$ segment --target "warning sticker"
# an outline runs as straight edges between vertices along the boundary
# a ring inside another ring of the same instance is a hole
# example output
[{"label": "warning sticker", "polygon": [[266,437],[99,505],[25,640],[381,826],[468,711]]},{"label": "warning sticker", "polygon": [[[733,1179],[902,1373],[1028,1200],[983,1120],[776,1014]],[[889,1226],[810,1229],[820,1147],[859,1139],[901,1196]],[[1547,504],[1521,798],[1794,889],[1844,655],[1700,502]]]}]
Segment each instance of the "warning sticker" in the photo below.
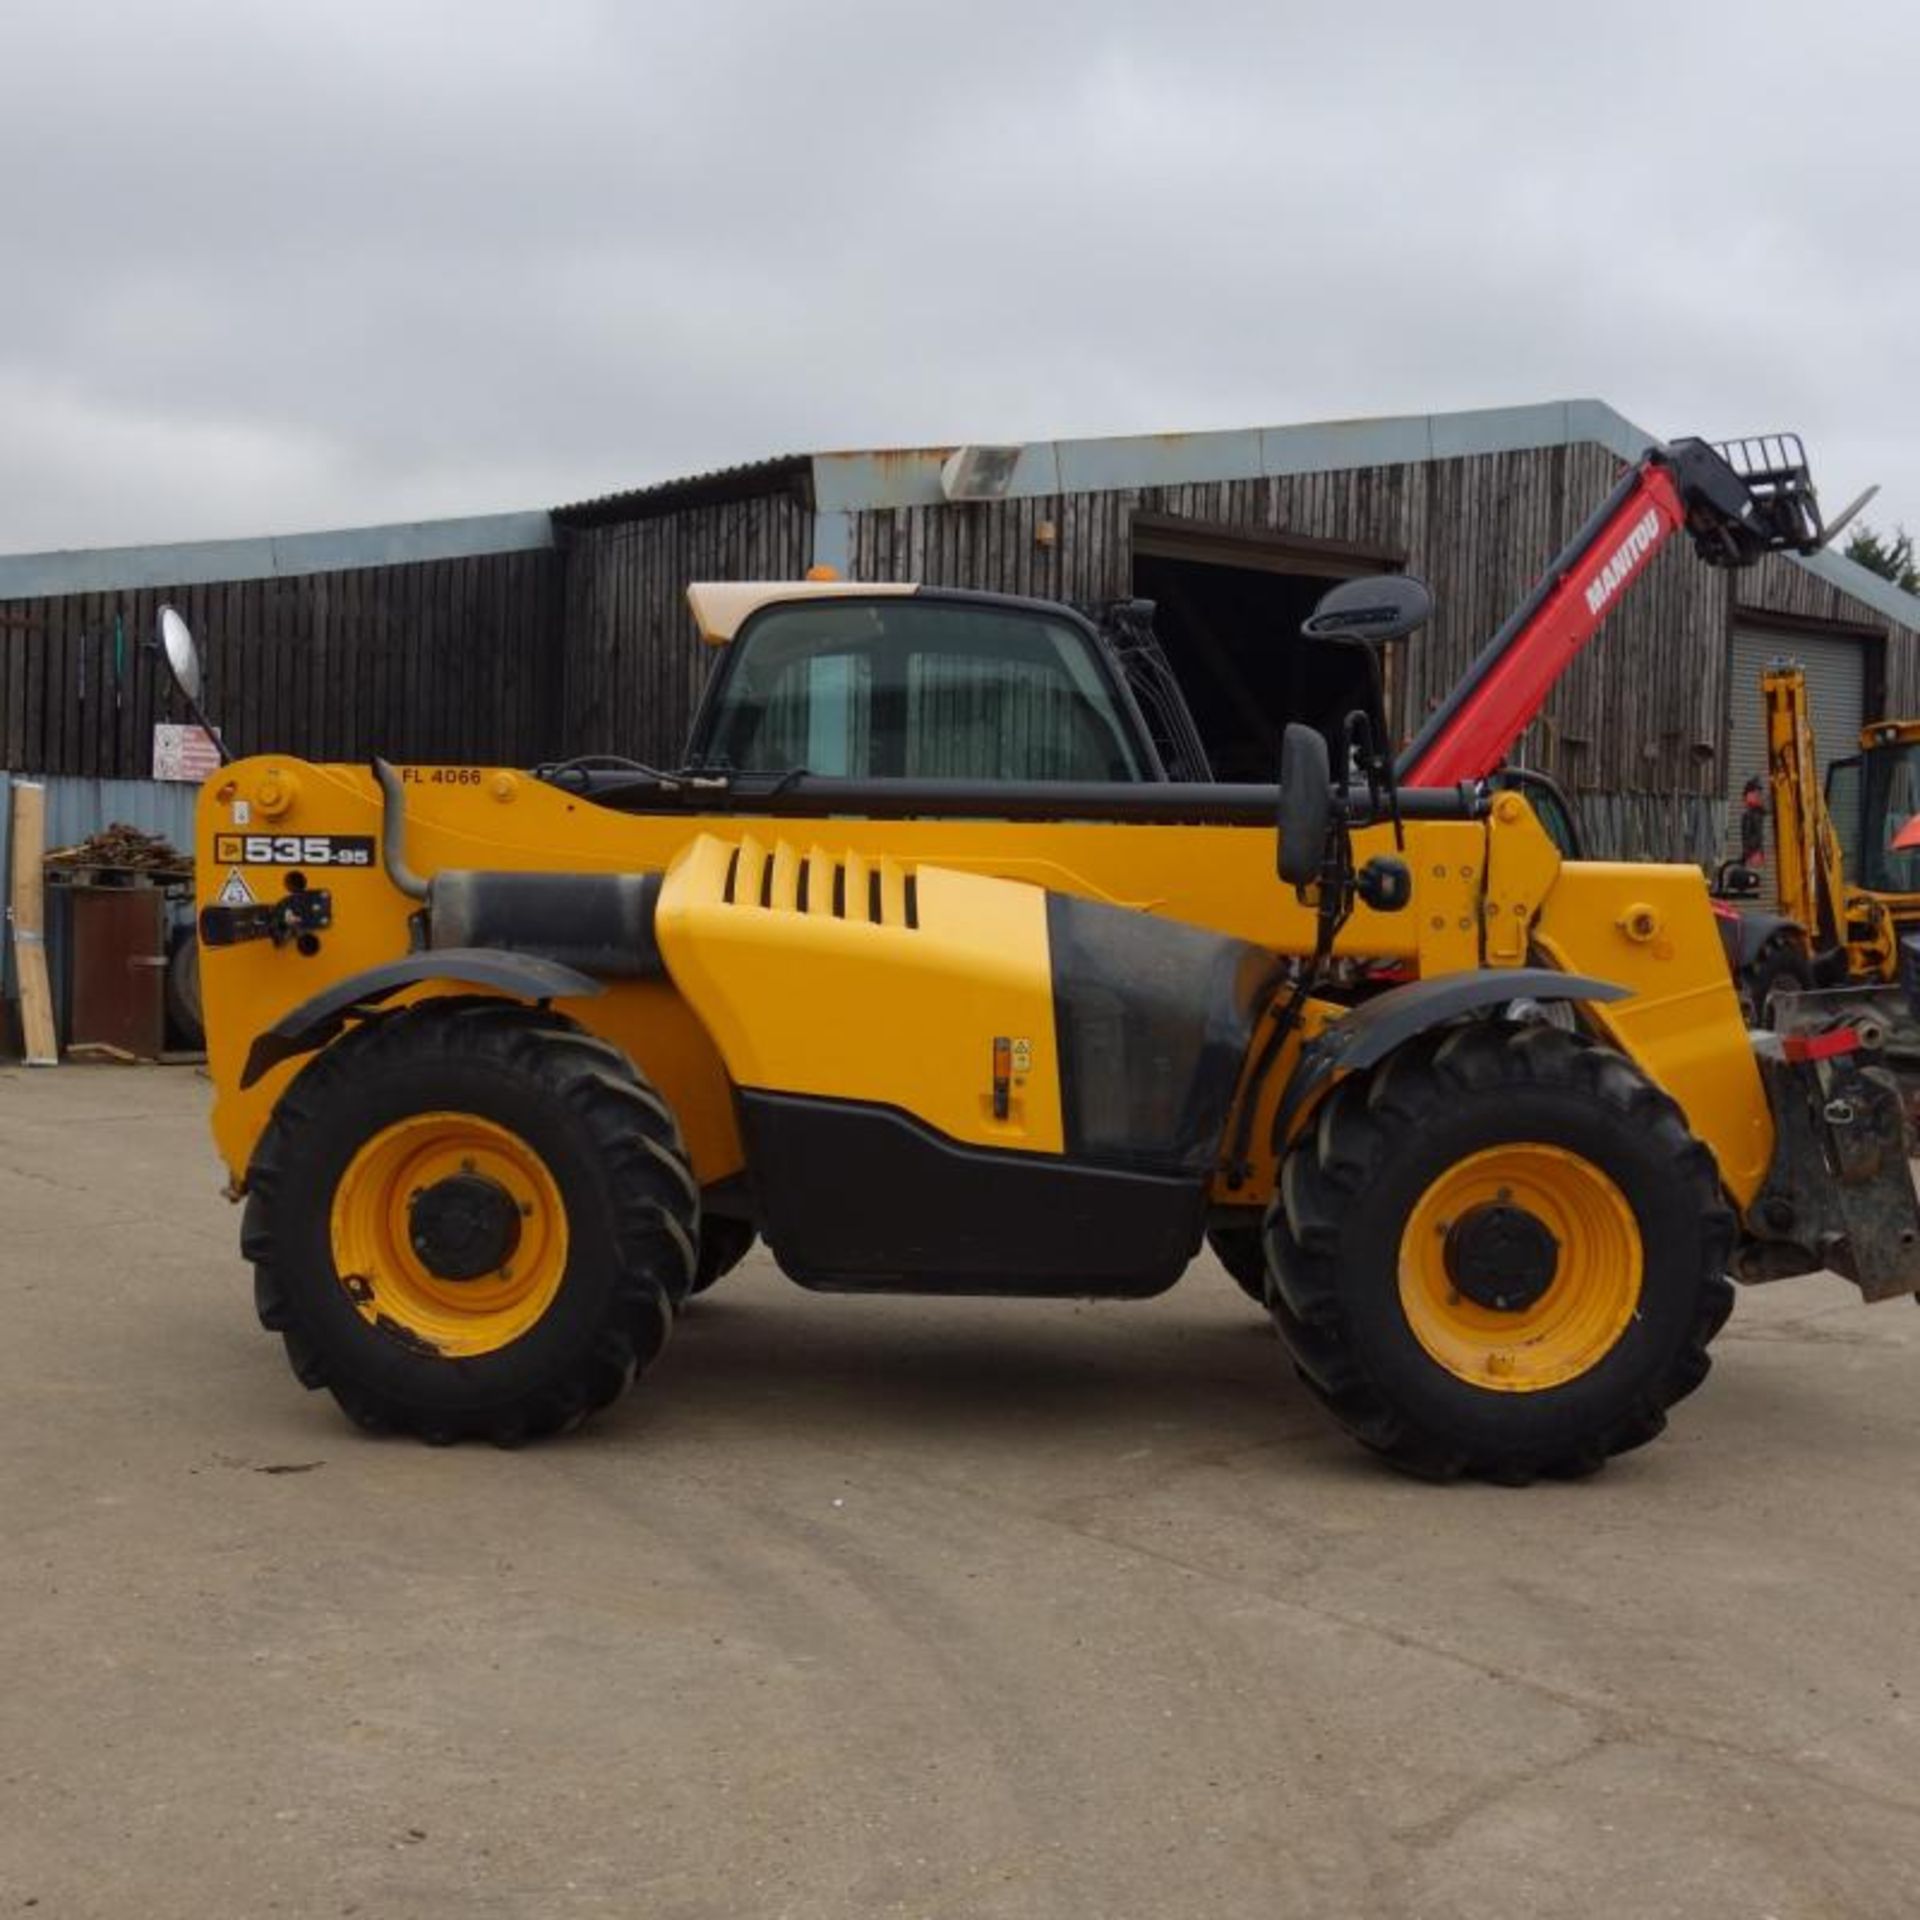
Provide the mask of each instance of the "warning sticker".
[{"label": "warning sticker", "polygon": [[255,897],[244,875],[238,867],[229,868],[228,876],[217,894],[218,905],[236,907],[255,904]]}]

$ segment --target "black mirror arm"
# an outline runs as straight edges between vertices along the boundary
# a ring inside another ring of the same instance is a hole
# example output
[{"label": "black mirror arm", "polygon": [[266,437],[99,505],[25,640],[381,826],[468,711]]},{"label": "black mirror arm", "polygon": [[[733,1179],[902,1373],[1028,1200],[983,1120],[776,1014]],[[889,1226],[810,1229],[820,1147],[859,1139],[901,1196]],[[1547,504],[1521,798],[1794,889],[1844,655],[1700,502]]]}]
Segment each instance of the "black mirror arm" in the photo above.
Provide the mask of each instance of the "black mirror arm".
[{"label": "black mirror arm", "polygon": [[1399,798],[1396,758],[1388,744],[1391,728],[1386,706],[1384,681],[1377,649],[1367,648],[1369,679],[1379,736],[1370,776],[1376,772],[1386,794],[1396,852],[1405,852],[1405,836]]},{"label": "black mirror arm", "polygon": [[[1264,1012],[1271,1013],[1271,1023],[1246,1081],[1222,1163],[1228,1190],[1239,1191],[1251,1176],[1252,1167],[1247,1155],[1261,1090],[1289,1036],[1297,1029],[1310,993],[1326,974],[1339,933],[1352,914],[1356,889],[1345,805],[1336,807],[1326,833],[1316,899],[1316,942],[1312,957],[1294,973],[1286,999],[1275,1009],[1273,1004],[1286,980],[1284,971],[1276,974],[1266,991]],[[1304,898],[1304,885],[1295,891]]]},{"label": "black mirror arm", "polygon": [[1357,757],[1366,773],[1368,792],[1368,820],[1382,818],[1381,800],[1385,796],[1385,815],[1393,823],[1395,852],[1405,852],[1405,837],[1395,759],[1387,744],[1390,731],[1379,653],[1374,646],[1360,644],[1368,676],[1371,712],[1349,714],[1345,731],[1349,761]]},{"label": "black mirror arm", "polygon": [[[172,683],[192,722],[213,742],[221,766],[230,765],[235,757],[227,745],[222,734],[213,727],[199,701],[191,695],[175,679]],[[165,651],[156,637],[149,637],[144,643],[147,650],[158,657],[165,665]]]}]

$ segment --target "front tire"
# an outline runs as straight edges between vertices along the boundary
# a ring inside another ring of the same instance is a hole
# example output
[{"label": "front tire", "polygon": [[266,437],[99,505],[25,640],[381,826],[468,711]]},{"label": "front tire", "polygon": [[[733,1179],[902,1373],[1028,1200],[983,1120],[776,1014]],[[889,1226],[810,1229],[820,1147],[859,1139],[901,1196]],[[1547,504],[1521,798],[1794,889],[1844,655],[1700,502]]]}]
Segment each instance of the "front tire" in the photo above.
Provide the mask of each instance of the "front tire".
[{"label": "front tire", "polygon": [[697,1189],[670,1109],[618,1050],[546,1012],[503,1001],[433,1001],[360,1026],[305,1067],[280,1100],[252,1160],[242,1248],[255,1267],[258,1317],[283,1338],[291,1367],[304,1386],[327,1389],[356,1423],[441,1443],[479,1436],[507,1445],[568,1428],[617,1397],[660,1349],[691,1280],[699,1227]]},{"label": "front tire", "polygon": [[1351,1434],[1401,1468],[1431,1479],[1470,1475],[1507,1483],[1587,1473],[1660,1432],[1669,1408],[1700,1384],[1710,1365],[1706,1349],[1732,1307],[1726,1268],[1734,1230],[1710,1153],[1689,1133],[1679,1109],[1618,1053],[1541,1024],[1479,1023],[1417,1038],[1374,1069],[1341,1082],[1286,1162],[1266,1233],[1275,1280],[1270,1308],[1302,1378]]}]

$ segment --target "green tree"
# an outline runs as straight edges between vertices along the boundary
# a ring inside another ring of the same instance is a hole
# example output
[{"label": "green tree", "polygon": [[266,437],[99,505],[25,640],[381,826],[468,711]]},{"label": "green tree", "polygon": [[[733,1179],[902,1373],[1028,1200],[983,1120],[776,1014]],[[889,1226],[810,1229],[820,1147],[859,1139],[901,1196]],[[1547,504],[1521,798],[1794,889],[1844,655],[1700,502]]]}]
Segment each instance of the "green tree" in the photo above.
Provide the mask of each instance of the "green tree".
[{"label": "green tree", "polygon": [[1916,566],[1914,539],[1903,527],[1897,527],[1891,536],[1885,536],[1863,524],[1853,530],[1845,549],[1846,555],[1909,593],[1920,593],[1920,566]]}]

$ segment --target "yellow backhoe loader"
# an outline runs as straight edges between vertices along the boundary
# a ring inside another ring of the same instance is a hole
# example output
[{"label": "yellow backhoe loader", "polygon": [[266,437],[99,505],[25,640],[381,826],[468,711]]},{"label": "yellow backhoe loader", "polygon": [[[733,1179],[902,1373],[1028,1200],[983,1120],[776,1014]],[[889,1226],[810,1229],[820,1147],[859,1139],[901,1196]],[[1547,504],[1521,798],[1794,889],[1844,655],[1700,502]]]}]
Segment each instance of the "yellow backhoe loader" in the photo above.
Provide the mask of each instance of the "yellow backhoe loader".
[{"label": "yellow backhoe loader", "polygon": [[[1765,1021],[1779,998],[1816,991],[1833,1004],[1873,1006],[1882,1022],[1913,1025],[1902,995],[1877,991],[1901,986],[1901,938],[1920,929],[1920,852],[1900,843],[1903,830],[1920,814],[1920,721],[1879,720],[1861,730],[1857,753],[1832,763],[1822,782],[1804,670],[1785,657],[1772,662],[1761,677],[1779,913],[1766,921],[1743,977],[1755,1013]],[[1723,868],[1722,891],[1757,892],[1759,876]]]}]

